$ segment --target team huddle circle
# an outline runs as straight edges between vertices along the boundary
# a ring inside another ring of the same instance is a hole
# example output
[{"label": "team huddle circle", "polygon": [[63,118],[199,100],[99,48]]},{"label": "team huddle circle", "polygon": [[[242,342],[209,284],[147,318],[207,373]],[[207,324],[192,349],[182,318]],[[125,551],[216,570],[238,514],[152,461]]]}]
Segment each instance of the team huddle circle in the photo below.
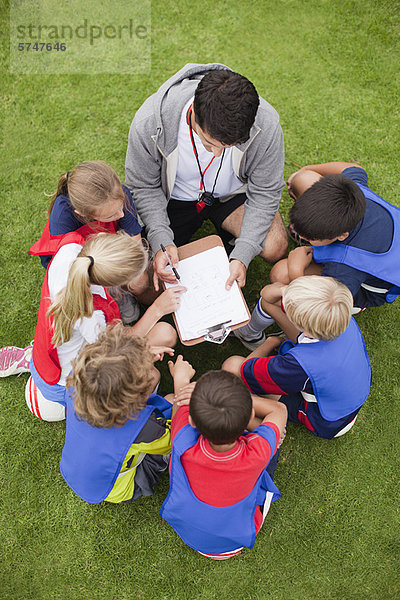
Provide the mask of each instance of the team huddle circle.
[{"label": "team huddle circle", "polygon": [[[228,559],[253,546],[272,502],[279,499],[277,468],[288,420],[306,428],[311,435],[330,440],[350,432],[371,390],[371,367],[363,335],[354,317],[369,308],[394,302],[400,292],[400,210],[369,189],[366,169],[352,161],[304,165],[288,177],[287,190],[293,202],[286,225],[278,209],[285,184],[283,134],[278,114],[247,78],[218,63],[186,65],[147,99],[135,114],[129,132],[123,184],[112,167],[99,160],[70,165],[56,179],[42,235],[28,251],[41,260],[44,276],[34,341],[23,349],[11,346],[0,349],[0,377],[29,373],[24,395],[30,412],[44,421],[67,421],[60,468],[63,478],[77,496],[89,503],[122,503],[150,495],[163,473],[169,470],[170,488],[159,513],[188,546],[210,559]],[[207,344],[210,358],[217,343],[229,345],[232,338],[241,350],[199,377],[184,353],[187,346]],[[269,280],[259,281],[259,301],[249,309],[245,299],[248,266],[257,255],[270,265]],[[173,384],[168,394],[158,394],[161,376],[156,363],[166,361]],[[206,237],[194,236],[208,220],[216,233]]]}]

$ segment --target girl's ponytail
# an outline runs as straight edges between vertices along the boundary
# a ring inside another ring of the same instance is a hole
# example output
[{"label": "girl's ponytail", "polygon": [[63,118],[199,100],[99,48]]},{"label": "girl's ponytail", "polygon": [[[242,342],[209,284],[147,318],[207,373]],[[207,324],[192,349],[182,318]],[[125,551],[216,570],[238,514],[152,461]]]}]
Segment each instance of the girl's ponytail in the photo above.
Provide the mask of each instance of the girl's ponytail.
[{"label": "girl's ponytail", "polygon": [[91,268],[91,260],[86,256],[82,256],[83,249],[71,266],[69,273],[66,287],[58,293],[48,312],[47,317],[53,316],[54,324],[54,333],[52,339],[52,344],[57,347],[67,342],[71,339],[74,326],[77,320],[84,317],[91,317],[93,313],[93,297],[90,288],[91,281],[89,272]]},{"label": "girl's ponytail", "polygon": [[80,318],[93,316],[93,297],[90,288],[91,284],[107,287],[120,286],[141,275],[148,266],[148,255],[141,240],[137,240],[122,231],[116,234],[106,233],[100,233],[89,238],[70,268],[66,287],[59,292],[51,305],[47,314],[48,319],[52,315],[54,322],[54,331],[52,342],[55,347],[62,345],[71,339],[75,322]]}]

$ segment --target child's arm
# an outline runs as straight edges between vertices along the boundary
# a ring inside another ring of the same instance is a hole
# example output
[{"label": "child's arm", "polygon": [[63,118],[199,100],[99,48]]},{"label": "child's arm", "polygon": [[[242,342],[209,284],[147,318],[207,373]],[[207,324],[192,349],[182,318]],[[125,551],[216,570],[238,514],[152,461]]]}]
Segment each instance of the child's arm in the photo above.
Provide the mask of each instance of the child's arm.
[{"label": "child's arm", "polygon": [[346,168],[354,167],[363,168],[359,164],[352,162],[336,161],[332,161],[332,162],[316,164],[306,165],[304,166],[295,173],[293,173],[290,177],[302,171],[309,170],[313,171],[323,176],[330,174],[339,174],[343,172]]},{"label": "child's arm", "polygon": [[[299,246],[290,252],[288,256],[288,264],[287,262],[288,270],[289,280],[292,281],[297,278],[305,275],[306,268],[311,264],[313,257],[313,251],[311,246]],[[323,267],[319,267],[321,271]]]},{"label": "child's arm", "polygon": [[341,174],[346,168],[353,167],[363,168],[356,163],[351,163],[338,161],[336,162],[331,162],[305,166],[290,175],[287,183],[289,194],[295,200],[321,177],[330,174]]},{"label": "child's arm", "polygon": [[[178,355],[175,364],[171,361],[168,362],[168,366],[174,382],[174,394],[176,395],[186,386],[190,383],[190,381],[195,374],[195,371],[189,362],[184,360],[182,355]],[[172,418],[179,407],[175,401],[172,410]]]},{"label": "child's arm", "polygon": [[280,304],[283,293],[287,286],[279,283],[275,283],[265,287],[261,292],[261,296],[262,300],[261,305],[263,310],[274,319],[284,332],[287,337],[295,343],[300,332],[291,322],[283,311]]},{"label": "child's arm", "polygon": [[276,425],[279,430],[280,434],[281,443],[284,437],[287,420],[287,409],[284,404],[270,398],[263,398],[252,395],[253,405],[255,412],[256,418],[249,423],[248,429],[252,430],[257,426],[263,423],[272,423]]},{"label": "child's arm", "polygon": [[129,329],[131,334],[138,336],[145,337],[158,321],[165,315],[174,312],[179,307],[181,294],[187,290],[184,286],[176,286],[164,291],[153,303],[147,310],[140,320],[131,327]]}]

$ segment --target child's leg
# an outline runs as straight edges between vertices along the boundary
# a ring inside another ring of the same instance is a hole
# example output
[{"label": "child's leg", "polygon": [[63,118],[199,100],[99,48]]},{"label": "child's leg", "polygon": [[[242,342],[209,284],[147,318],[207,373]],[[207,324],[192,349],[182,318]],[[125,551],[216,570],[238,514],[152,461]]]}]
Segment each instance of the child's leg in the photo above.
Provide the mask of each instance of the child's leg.
[{"label": "child's leg", "polygon": [[146,336],[151,346],[166,346],[172,348],[176,345],[177,341],[177,334],[174,328],[169,324],[165,322],[158,322],[148,333]]},{"label": "child's leg", "polygon": [[244,362],[250,359],[263,357],[270,356],[275,348],[280,345],[281,341],[277,336],[272,336],[267,338],[265,342],[261,345],[254,351],[246,357],[236,355],[232,356],[225,360],[220,369],[228,371],[240,377],[241,377],[241,368]]},{"label": "child's leg", "polygon": [[282,293],[282,288],[284,284],[276,282],[276,283],[265,286],[261,291],[260,295],[261,297],[253,311],[251,317],[250,322],[239,330],[242,341],[255,342],[255,343],[260,339],[260,344],[262,343],[263,331],[275,322],[275,314],[270,313],[270,308],[274,303],[280,308],[280,300]]},{"label": "child's leg", "polygon": [[[291,279],[289,275],[288,263],[288,259],[283,259],[275,264],[272,268],[270,272],[270,279],[271,283],[275,283],[279,282],[286,285],[290,283]],[[312,260],[310,264],[304,269],[303,275],[321,275],[322,268],[322,264],[316,263]]]},{"label": "child's leg", "polygon": [[58,402],[47,400],[37,387],[33,380],[32,375],[28,380],[25,389],[25,397],[28,408],[34,415],[43,420],[51,422],[65,420],[66,416],[66,410],[64,406]]},{"label": "child's leg", "polygon": [[248,359],[239,355],[234,355],[225,360],[222,365],[221,369],[232,373],[241,378],[241,367],[243,363]]},{"label": "child's leg", "polygon": [[[262,303],[262,299],[260,298],[252,312],[249,323],[240,328],[240,339],[250,342],[257,342],[258,340],[263,341],[263,331],[269,327],[274,323],[274,319],[263,309]],[[252,349],[250,345],[250,349]]]},{"label": "child's leg", "polygon": [[273,266],[270,272],[270,279],[271,283],[279,282],[286,285],[290,284],[288,269],[288,259],[282,259]]},{"label": "child's leg", "polygon": [[19,375],[26,372],[29,372],[29,368],[33,346],[32,344],[24,348],[21,348],[13,346],[8,346],[0,349],[0,377],[7,377],[11,375]]}]

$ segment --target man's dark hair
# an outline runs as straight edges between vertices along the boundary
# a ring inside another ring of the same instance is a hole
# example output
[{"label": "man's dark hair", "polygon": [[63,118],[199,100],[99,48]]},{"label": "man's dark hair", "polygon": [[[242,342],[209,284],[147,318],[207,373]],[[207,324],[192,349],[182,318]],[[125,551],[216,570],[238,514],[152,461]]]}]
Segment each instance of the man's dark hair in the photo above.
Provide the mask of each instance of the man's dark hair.
[{"label": "man's dark hair", "polygon": [[309,188],[299,197],[290,210],[290,221],[298,234],[308,240],[318,240],[333,239],[353,229],[363,217],[366,209],[366,201],[363,193],[356,183],[342,174],[332,174],[323,177]]},{"label": "man's dark hair", "polygon": [[253,84],[245,77],[232,71],[226,69],[210,71],[202,78],[196,90],[194,98],[194,107],[195,119],[202,130],[221,143],[231,145],[243,143],[249,139],[250,130],[254,122],[259,104],[259,97]]},{"label": "man's dark hair", "polygon": [[190,401],[190,414],[196,427],[205,438],[216,444],[226,444],[233,443],[243,432],[247,426],[251,416],[252,406],[252,401],[250,393],[240,378],[228,371],[209,371],[200,377],[197,382]]}]

